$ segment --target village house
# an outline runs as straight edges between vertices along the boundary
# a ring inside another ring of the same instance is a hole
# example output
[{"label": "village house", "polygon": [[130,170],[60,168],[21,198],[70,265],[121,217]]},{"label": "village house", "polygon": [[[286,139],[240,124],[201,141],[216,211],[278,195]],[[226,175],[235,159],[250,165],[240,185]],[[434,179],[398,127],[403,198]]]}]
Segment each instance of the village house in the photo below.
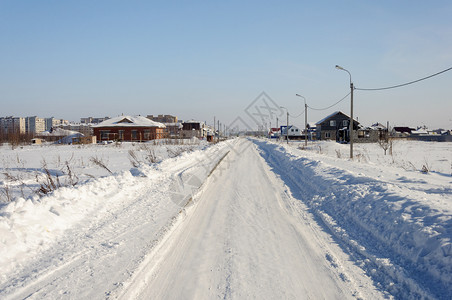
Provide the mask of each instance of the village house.
[{"label": "village house", "polygon": [[[332,140],[340,142],[349,142],[349,127],[350,117],[339,111],[336,111],[316,123],[316,132],[318,140]],[[358,130],[359,123],[354,119],[353,130]]]},{"label": "village house", "polygon": [[[339,111],[336,111],[318,122],[316,124],[317,139],[322,140],[334,140],[341,143],[348,143],[350,139],[349,131],[350,117]],[[386,127],[379,123],[377,123],[369,127],[364,127],[360,125],[358,121],[354,120],[353,127],[353,141],[356,143],[362,143],[377,142],[387,136],[387,131]]]},{"label": "village house", "polygon": [[147,141],[157,139],[165,138],[164,128],[165,130],[165,125],[161,123],[153,121],[143,116],[119,116],[104,121],[98,124],[93,126],[94,135],[95,135],[98,141]]},{"label": "village house", "polygon": [[304,139],[305,137],[301,130],[297,127],[293,125],[289,125],[288,130],[287,132],[287,126],[280,126],[281,137],[286,140],[288,136],[289,140],[297,140]]}]

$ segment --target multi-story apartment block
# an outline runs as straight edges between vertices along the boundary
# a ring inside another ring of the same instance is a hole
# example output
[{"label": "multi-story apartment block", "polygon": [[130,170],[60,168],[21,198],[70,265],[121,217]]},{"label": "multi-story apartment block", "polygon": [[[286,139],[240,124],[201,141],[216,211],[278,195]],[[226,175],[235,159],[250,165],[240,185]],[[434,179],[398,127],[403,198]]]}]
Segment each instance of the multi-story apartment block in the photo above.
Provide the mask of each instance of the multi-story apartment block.
[{"label": "multi-story apartment block", "polygon": [[68,124],[70,123],[66,120],[62,119],[57,119],[53,117],[49,118],[45,118],[45,131],[49,131],[52,127],[56,127],[60,125],[63,125]]},{"label": "multi-story apartment block", "polygon": [[32,116],[34,117],[26,117],[25,120],[26,133],[34,135],[35,134],[42,132],[46,130],[45,124],[45,120],[36,116]]},{"label": "multi-story apartment block", "polygon": [[70,124],[63,124],[56,126],[59,128],[61,128],[67,130],[76,131],[83,134],[85,136],[92,136],[93,134],[92,124],[85,124],[79,123],[81,124],[68,123]]},{"label": "multi-story apartment block", "polygon": [[80,119],[80,123],[85,124],[98,124],[106,120],[110,119],[110,117],[97,118],[91,117],[85,117],[87,118],[82,118]]},{"label": "multi-story apartment block", "polygon": [[14,117],[11,116],[7,117],[1,117],[0,120],[0,130],[2,134],[6,135],[12,133],[26,134],[26,127],[25,118],[21,117]]}]

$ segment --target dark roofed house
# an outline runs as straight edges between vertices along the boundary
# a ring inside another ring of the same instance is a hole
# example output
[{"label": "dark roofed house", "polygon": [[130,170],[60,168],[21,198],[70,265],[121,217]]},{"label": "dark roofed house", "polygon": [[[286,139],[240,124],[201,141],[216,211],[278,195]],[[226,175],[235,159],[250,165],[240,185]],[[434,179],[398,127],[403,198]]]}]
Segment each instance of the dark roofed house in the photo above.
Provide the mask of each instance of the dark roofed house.
[{"label": "dark roofed house", "polygon": [[[349,136],[348,132],[349,127],[350,117],[339,111],[336,111],[316,123],[316,131],[318,140],[331,140],[349,142]],[[353,130],[358,130],[359,122],[354,119]]]},{"label": "dark roofed house", "polygon": [[411,135],[412,131],[415,131],[415,128],[405,127],[393,127],[391,134],[392,136],[399,137],[406,137],[410,135]]},{"label": "dark roofed house", "polygon": [[121,116],[109,119],[97,125],[93,126],[94,134],[97,138],[98,141],[146,141],[163,138],[165,134],[164,131],[165,125],[161,123],[153,121],[143,116]]}]

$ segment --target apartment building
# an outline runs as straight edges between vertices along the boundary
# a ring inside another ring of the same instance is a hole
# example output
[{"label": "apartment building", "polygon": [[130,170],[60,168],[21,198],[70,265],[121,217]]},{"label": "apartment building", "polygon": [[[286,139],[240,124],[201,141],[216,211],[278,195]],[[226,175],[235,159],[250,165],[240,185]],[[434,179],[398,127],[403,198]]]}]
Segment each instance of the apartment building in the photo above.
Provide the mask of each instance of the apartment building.
[{"label": "apartment building", "polygon": [[36,116],[31,116],[33,117],[26,117],[25,119],[25,123],[26,133],[29,134],[35,135],[36,134],[42,132],[46,130],[45,124],[45,120],[44,118],[40,118]]},{"label": "apartment building", "polygon": [[26,129],[25,118],[21,117],[16,117],[10,116],[8,117],[0,117],[0,133],[4,134],[5,135],[11,133],[15,133],[24,134],[26,133]]}]

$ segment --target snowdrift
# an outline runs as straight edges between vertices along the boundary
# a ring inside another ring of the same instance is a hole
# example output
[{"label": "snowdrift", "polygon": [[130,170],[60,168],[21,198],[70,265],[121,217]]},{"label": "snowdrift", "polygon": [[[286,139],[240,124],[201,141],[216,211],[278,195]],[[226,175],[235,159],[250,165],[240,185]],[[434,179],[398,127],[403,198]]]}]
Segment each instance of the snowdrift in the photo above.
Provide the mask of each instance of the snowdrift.
[{"label": "snowdrift", "polygon": [[367,167],[369,171],[377,167],[359,166],[359,171],[354,173],[353,162],[347,162],[347,170],[337,166],[322,161],[320,156],[287,146],[254,140],[264,158],[274,170],[289,186],[294,197],[304,202],[323,225],[333,234],[340,244],[348,248],[351,256],[377,283],[382,289],[399,298],[428,297],[449,298],[452,294],[452,216],[450,208],[452,191],[448,186],[437,187],[428,186],[423,189],[413,190],[409,184],[423,184],[416,176],[412,176],[409,172],[398,177],[398,181],[386,180],[395,174],[384,174],[392,171],[382,168],[378,170],[379,177],[366,176],[362,171]]}]

